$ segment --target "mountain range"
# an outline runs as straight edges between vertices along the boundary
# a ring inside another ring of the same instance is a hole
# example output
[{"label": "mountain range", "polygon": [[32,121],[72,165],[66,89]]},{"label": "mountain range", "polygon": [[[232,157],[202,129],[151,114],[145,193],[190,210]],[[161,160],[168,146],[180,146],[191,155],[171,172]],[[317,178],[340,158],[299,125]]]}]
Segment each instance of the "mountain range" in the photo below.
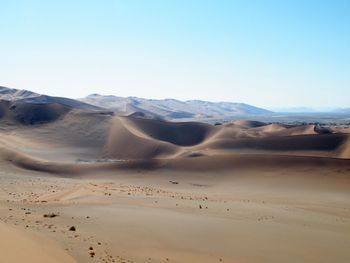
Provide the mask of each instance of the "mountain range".
[{"label": "mountain range", "polygon": [[237,116],[252,115],[258,115],[271,113],[270,111],[250,105],[242,103],[224,102],[213,102],[198,100],[194,100],[182,101],[174,99],[166,99],[158,100],[133,97],[119,97],[111,95],[107,96],[96,94],[92,94],[84,98],[78,100],[96,106],[105,108],[112,110],[118,114],[123,115],[137,114],[145,117],[167,119],[167,120],[180,119],[212,119],[228,118]]},{"label": "mountain range", "polygon": [[198,100],[194,100],[182,101],[174,99],[166,99],[158,100],[133,97],[121,97],[110,95],[106,95],[92,94],[86,97],[77,100],[68,98],[48,96],[25,90],[12,89],[5,87],[0,87],[0,100],[9,101],[13,103],[46,104],[58,104],[70,108],[94,110],[104,110],[113,111],[116,115],[131,116],[142,118],[171,120],[208,119],[227,119],[242,116],[252,116],[273,113],[270,111],[243,103],[225,102],[214,102]]}]

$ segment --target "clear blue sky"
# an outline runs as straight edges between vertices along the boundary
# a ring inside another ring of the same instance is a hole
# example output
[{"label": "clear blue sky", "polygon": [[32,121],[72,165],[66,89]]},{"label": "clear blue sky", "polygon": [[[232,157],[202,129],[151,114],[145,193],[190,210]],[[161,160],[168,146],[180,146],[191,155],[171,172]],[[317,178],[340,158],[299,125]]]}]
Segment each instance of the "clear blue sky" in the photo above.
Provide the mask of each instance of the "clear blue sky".
[{"label": "clear blue sky", "polygon": [[269,1],[171,0],[109,0],[48,0],[36,1],[0,0],[0,85],[23,89],[28,89],[47,94],[72,97],[81,97],[95,93],[156,98],[201,99],[216,101],[231,101],[244,102],[263,107],[300,106],[350,107],[350,1],[294,0]]}]

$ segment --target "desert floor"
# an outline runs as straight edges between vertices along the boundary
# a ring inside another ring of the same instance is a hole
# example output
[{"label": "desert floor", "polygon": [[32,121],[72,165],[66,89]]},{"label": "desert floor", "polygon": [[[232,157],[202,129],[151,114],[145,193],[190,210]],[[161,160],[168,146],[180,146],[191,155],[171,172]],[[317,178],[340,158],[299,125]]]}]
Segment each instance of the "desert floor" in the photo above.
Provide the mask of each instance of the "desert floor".
[{"label": "desert floor", "polygon": [[[153,262],[236,262],[241,263],[256,262],[331,262],[350,263],[350,168],[305,167],[269,169],[242,169],[214,172],[136,171],[117,171],[101,174],[93,173],[86,177],[65,178],[26,170],[9,165],[3,165],[0,174],[0,230],[1,262]],[[68,230],[74,225],[75,231]]]}]

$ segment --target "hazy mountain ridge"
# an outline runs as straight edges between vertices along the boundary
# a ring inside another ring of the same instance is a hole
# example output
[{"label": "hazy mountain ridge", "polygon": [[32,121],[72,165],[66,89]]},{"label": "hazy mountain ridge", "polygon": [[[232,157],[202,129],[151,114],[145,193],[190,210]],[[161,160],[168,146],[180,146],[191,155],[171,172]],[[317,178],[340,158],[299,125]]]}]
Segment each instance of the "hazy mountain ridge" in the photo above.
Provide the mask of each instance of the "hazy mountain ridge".
[{"label": "hazy mountain ridge", "polygon": [[158,100],[133,97],[121,97],[110,95],[92,94],[79,100],[99,107],[103,107],[114,111],[119,114],[126,115],[132,114],[136,112],[141,112],[147,115],[151,115],[157,117],[162,117],[166,119],[199,118],[227,118],[244,115],[255,115],[268,114],[273,112],[243,103],[223,102],[213,102],[198,100],[194,100],[182,101],[174,99],[164,99]]},{"label": "hazy mountain ridge", "polygon": [[222,119],[240,116],[248,116],[268,114],[272,112],[267,110],[242,103],[222,102],[213,102],[198,100],[194,100],[182,101],[174,99],[163,99],[159,100],[134,97],[120,97],[112,95],[106,95],[92,94],[84,98],[78,100],[61,97],[56,97],[40,94],[26,90],[20,90],[4,87],[0,87],[0,100],[6,101],[10,101],[12,106],[15,104],[34,104],[38,105],[51,104],[58,104],[70,108],[89,110],[109,110],[114,112],[119,115],[130,115],[141,118],[173,120],[198,119]]},{"label": "hazy mountain ridge", "polygon": [[6,101],[10,101],[12,106],[19,104],[59,104],[71,108],[87,110],[105,110],[101,108],[93,105],[92,105],[76,100],[68,98],[62,97],[57,97],[39,94],[31,91],[26,90],[22,90],[12,89],[6,87],[0,86],[0,100]]},{"label": "hazy mountain ridge", "polygon": [[[126,116],[130,115],[137,118],[180,121],[199,121],[212,123],[235,119],[255,119],[269,122],[272,121],[291,122],[296,120],[300,121],[301,119],[306,122],[319,122],[320,116],[325,117],[318,112],[305,113],[305,108],[299,112],[291,113],[293,112],[271,111],[243,103],[225,102],[213,102],[198,100],[194,100],[182,101],[174,99],[149,99],[134,97],[120,97],[112,95],[105,95],[93,94],[81,99],[73,99],[61,97],[55,97],[36,93],[31,91],[12,89],[0,86],[0,100],[11,102],[10,107],[21,104],[49,105],[54,104],[58,104],[71,109],[75,109],[97,111],[107,111],[122,116]],[[330,121],[340,118],[344,122],[350,112],[350,108],[344,108],[321,113],[323,114],[327,113]]]},{"label": "hazy mountain ridge", "polygon": [[12,101],[29,98],[40,96],[40,94],[26,90],[11,89],[6,87],[0,86],[0,99],[3,100]]}]

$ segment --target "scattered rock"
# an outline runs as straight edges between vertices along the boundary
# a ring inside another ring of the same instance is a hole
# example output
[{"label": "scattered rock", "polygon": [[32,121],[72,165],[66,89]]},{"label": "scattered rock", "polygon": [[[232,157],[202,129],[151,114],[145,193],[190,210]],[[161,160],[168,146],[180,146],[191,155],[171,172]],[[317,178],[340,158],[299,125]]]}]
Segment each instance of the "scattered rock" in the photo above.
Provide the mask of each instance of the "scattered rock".
[{"label": "scattered rock", "polygon": [[58,216],[59,215],[54,213],[50,213],[48,214],[44,214],[43,217],[48,218],[53,218]]}]

